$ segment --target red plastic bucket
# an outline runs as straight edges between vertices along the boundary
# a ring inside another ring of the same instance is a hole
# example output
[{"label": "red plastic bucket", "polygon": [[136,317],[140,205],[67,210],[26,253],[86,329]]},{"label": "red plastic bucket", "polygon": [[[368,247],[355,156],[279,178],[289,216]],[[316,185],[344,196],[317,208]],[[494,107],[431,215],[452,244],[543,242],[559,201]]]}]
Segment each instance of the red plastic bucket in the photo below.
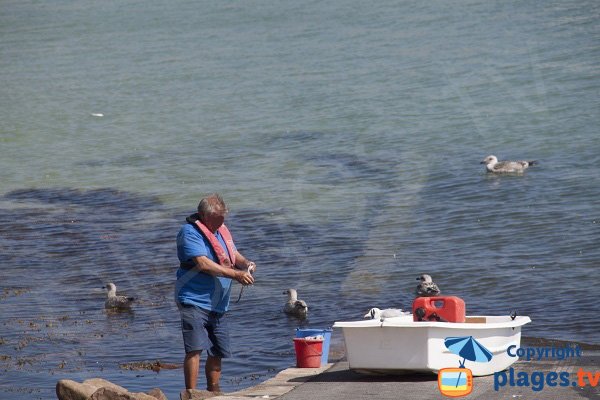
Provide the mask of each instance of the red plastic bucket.
[{"label": "red plastic bucket", "polygon": [[296,354],[297,368],[319,368],[321,365],[323,339],[294,338],[294,345]]}]

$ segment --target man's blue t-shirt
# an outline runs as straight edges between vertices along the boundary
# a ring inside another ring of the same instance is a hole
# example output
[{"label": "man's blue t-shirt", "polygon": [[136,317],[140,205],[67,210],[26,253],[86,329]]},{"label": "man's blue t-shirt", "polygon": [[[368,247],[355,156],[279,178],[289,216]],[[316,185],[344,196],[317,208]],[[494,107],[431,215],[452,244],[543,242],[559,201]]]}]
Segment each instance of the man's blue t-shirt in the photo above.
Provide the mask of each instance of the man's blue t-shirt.
[{"label": "man's blue t-shirt", "polygon": [[[177,279],[175,297],[178,303],[197,306],[205,310],[223,313],[228,310],[232,279],[223,277],[214,277],[206,273],[178,268],[177,273]],[[218,259],[209,242],[193,224],[186,223],[181,228],[177,236],[177,254],[180,262],[190,261],[194,257],[205,256],[218,264]],[[230,254],[221,235],[217,232],[216,236],[224,250]]]}]

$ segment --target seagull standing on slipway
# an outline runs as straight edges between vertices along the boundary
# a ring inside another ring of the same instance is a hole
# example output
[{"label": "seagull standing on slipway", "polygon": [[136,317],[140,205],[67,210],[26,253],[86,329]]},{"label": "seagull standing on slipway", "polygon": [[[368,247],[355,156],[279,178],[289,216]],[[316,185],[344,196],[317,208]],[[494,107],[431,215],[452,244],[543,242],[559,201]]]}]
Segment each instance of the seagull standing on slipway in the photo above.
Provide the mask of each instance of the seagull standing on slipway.
[{"label": "seagull standing on slipway", "polygon": [[525,169],[532,165],[537,164],[536,160],[527,161],[523,160],[519,161],[498,161],[497,157],[493,155],[488,155],[485,159],[481,161],[481,164],[485,164],[487,172],[494,173],[523,173]]},{"label": "seagull standing on slipway", "polygon": [[116,285],[113,283],[108,283],[104,288],[108,290],[107,297],[105,304],[105,309],[129,309],[132,303],[135,299],[132,297],[128,297],[116,294]]},{"label": "seagull standing on slipway", "polygon": [[283,310],[286,314],[294,316],[303,318],[307,316],[308,307],[306,302],[297,298],[297,293],[296,289],[291,288],[284,291],[283,294],[288,294],[288,299],[284,306]]},{"label": "seagull standing on slipway", "polygon": [[417,278],[418,281],[422,281],[416,286],[416,297],[431,297],[439,295],[441,292],[437,285],[433,282],[431,276],[427,274],[424,274]]}]

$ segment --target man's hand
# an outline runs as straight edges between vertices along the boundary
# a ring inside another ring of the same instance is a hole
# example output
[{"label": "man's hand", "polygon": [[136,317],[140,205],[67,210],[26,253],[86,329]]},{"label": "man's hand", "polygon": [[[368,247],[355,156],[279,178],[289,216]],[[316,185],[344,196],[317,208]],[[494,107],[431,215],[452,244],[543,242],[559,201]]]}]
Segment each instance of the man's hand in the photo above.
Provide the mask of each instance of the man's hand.
[{"label": "man's hand", "polygon": [[238,270],[236,273],[235,280],[241,284],[244,285],[252,285],[254,282],[254,278],[250,272],[246,271],[242,271]]}]

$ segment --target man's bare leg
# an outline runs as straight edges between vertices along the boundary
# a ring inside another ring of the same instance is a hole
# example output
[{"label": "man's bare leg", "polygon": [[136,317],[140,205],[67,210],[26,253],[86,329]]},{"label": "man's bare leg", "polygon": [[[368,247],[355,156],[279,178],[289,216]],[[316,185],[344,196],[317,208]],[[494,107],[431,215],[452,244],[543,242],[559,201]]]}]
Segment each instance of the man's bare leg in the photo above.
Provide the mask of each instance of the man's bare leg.
[{"label": "man's bare leg", "polygon": [[205,367],[206,378],[207,380],[207,390],[213,392],[221,392],[219,384],[221,373],[221,358],[208,355]]},{"label": "man's bare leg", "polygon": [[184,376],[186,389],[195,389],[197,384],[198,374],[199,369],[200,365],[200,359],[201,351],[191,351],[193,352],[186,353],[184,361]]}]

